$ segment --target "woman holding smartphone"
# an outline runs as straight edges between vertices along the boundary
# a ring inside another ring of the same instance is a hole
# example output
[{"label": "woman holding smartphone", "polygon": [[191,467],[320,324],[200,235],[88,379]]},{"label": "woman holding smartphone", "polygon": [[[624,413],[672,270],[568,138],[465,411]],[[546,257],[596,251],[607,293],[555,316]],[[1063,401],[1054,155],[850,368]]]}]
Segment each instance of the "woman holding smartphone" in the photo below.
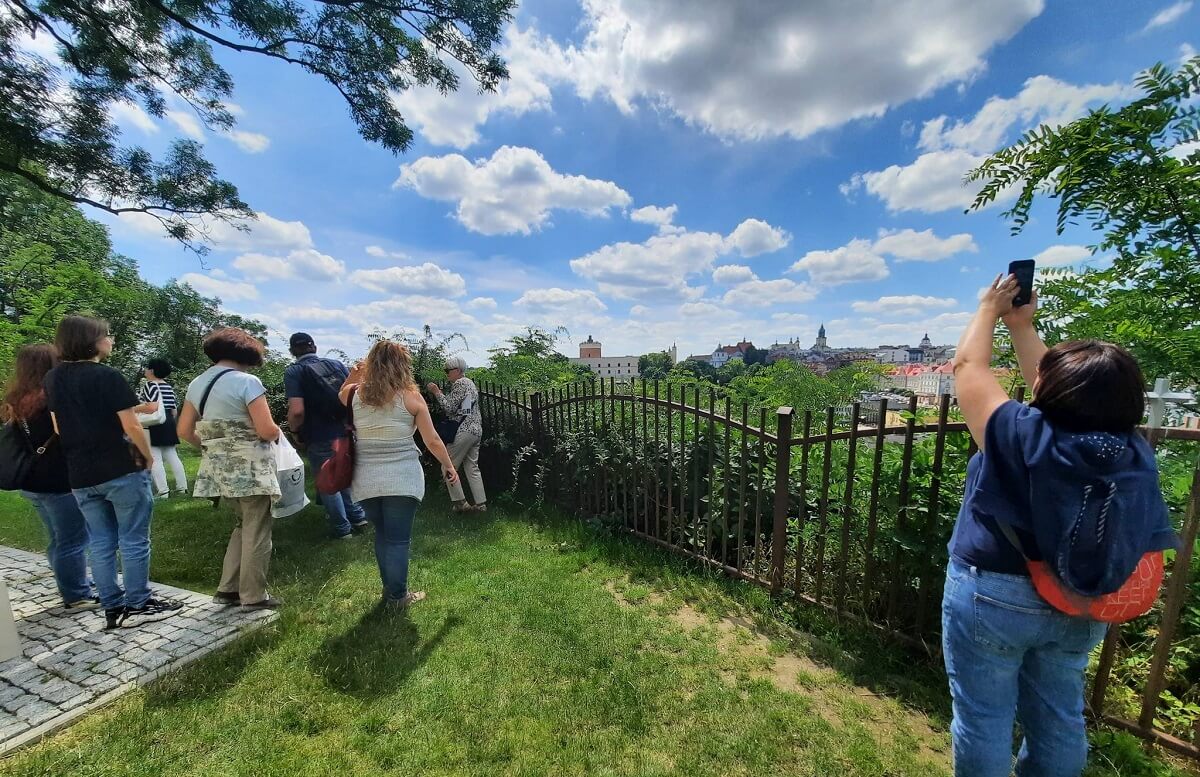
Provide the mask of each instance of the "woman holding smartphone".
[{"label": "woman holding smartphone", "polygon": [[408,578],[412,529],[417,510],[425,493],[424,474],[414,436],[415,431],[441,465],[445,481],[453,486],[459,479],[450,456],[434,428],[428,407],[413,378],[410,352],[404,345],[382,339],[372,347],[365,361],[354,366],[340,393],[340,399],[351,409],[357,442],[351,495],[364,508],[367,519],[375,526],[375,550],[383,587],[383,603],[388,607],[403,608],[426,598],[424,592],[408,590]]}]

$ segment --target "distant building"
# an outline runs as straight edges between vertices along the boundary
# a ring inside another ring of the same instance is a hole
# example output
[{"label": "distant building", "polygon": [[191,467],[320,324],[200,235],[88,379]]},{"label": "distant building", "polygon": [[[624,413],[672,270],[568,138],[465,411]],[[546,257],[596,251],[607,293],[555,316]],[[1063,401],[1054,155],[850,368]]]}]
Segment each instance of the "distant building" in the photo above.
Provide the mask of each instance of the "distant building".
[{"label": "distant building", "polygon": [[719,368],[730,361],[737,360],[744,360],[745,355],[749,350],[754,349],[753,343],[744,340],[734,345],[723,346],[719,344],[717,348],[710,356],[709,361],[713,366]]},{"label": "distant building", "polygon": [[903,389],[913,392],[923,404],[935,404],[938,398],[943,394],[955,395],[955,380],[952,360],[935,366],[919,363],[913,363],[894,367],[888,375],[883,376],[881,383],[886,387],[896,389]]},{"label": "distant building", "polygon": [[[589,335],[588,339],[580,344],[579,357],[571,359],[572,363],[585,365],[598,377],[605,379],[609,378],[626,379],[639,376],[639,356],[602,356],[602,344]],[[674,355],[674,346],[669,354]]]},{"label": "distant building", "polygon": [[826,331],[823,322],[819,328],[816,340],[811,350],[816,351],[828,351],[829,349],[827,342]]}]

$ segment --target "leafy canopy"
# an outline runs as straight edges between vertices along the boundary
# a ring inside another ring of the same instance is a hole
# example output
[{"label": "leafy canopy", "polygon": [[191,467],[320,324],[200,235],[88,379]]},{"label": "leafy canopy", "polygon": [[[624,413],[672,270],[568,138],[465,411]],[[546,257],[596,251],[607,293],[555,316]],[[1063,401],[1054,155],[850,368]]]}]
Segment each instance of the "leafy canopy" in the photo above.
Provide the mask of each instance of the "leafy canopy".
[{"label": "leafy canopy", "polygon": [[1135,352],[1148,376],[1172,376],[1194,383],[1200,380],[1200,104],[1200,57],[1194,57],[1174,71],[1158,63],[1136,79],[1143,96],[1117,110],[1106,106],[1057,129],[1045,125],[1028,133],[1015,144],[992,155],[968,175],[967,180],[986,182],[970,208],[981,209],[1009,191],[1017,191],[1017,201],[1002,215],[1011,220],[1014,234],[1028,226],[1032,207],[1040,195],[1057,201],[1056,230],[1061,234],[1069,224],[1086,223],[1102,235],[1092,251],[1112,255],[1110,265],[1074,270],[1052,269],[1043,273],[1041,323],[1050,341],[1090,337],[1118,342]]},{"label": "leafy canopy", "polygon": [[555,345],[561,340],[570,336],[562,327],[552,331],[531,327],[523,333],[512,336],[502,346],[489,350],[490,357],[488,366],[471,370],[471,377],[477,381],[484,381],[529,392],[534,392],[592,379],[592,372],[586,366],[572,363],[568,358],[555,350]]},{"label": "leafy canopy", "polygon": [[[121,103],[140,105],[149,115],[162,118],[167,110],[183,104],[211,129],[227,132],[236,124],[228,99],[234,90],[234,80],[218,60],[218,52],[276,60],[322,78],[342,95],[362,137],[395,153],[408,149],[414,135],[391,100],[391,94],[416,86],[432,86],[444,93],[459,88],[458,65],[484,90],[492,90],[508,73],[495,51],[516,0],[209,0],[0,0],[0,170],[22,177],[46,193],[115,213],[143,213],[157,218],[174,237],[199,250],[207,218],[236,223],[254,215],[233,184],[222,179],[194,140],[176,140],[160,160],[139,147],[123,145],[110,111]],[[54,61],[30,53],[19,44],[27,36],[49,38],[58,52]]]}]

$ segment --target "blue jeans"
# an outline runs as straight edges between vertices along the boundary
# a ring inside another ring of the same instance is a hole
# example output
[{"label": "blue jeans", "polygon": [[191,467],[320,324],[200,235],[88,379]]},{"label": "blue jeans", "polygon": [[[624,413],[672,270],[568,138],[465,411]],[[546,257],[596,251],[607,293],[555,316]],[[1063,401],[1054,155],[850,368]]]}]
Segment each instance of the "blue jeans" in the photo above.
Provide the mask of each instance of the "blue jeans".
[{"label": "blue jeans", "polygon": [[[75,489],[73,493],[86,520],[89,529],[92,571],[102,605],[106,610],[124,606],[140,608],[150,598],[149,577],[150,541],[149,535],[153,508],[153,497],[149,471],[138,471],[89,488]],[[124,591],[117,579],[117,554],[120,550]]]},{"label": "blue jeans", "polygon": [[55,578],[58,590],[66,605],[92,597],[91,584],[87,577],[86,553],[89,537],[87,525],[74,496],[71,492],[56,494],[43,494],[21,491],[22,496],[32,504],[44,523],[48,536],[47,557]]},{"label": "blue jeans", "polygon": [[951,561],[948,569],[942,608],[943,649],[953,703],[952,735],[954,768],[956,777],[1008,777],[1012,771],[1013,723],[1019,721],[1024,738],[1017,756],[1017,777],[1078,777],[1086,766],[1088,748],[1084,718],[1084,675],[1090,652],[1105,636],[1106,624],[1070,617],[1053,609],[1041,599],[1027,577],[986,572]]},{"label": "blue jeans", "polygon": [[416,498],[403,496],[385,496],[362,500],[367,518],[375,526],[375,550],[386,600],[402,600],[408,593],[407,585],[412,531],[415,515],[420,503]]},{"label": "blue jeans", "polygon": [[[350,534],[352,530],[351,524],[361,524],[365,519],[363,508],[351,499],[350,489],[333,494],[319,493],[319,498],[326,510],[327,519],[332,533],[336,538]],[[322,465],[333,456],[332,441],[310,443],[307,448],[307,457],[314,476],[320,471]]]}]

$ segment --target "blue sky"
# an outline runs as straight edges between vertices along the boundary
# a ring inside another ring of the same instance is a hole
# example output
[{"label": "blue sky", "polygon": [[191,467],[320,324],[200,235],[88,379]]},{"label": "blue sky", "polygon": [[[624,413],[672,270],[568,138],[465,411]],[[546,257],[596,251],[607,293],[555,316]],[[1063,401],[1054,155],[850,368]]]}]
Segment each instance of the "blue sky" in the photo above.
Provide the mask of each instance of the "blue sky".
[{"label": "blue sky", "polygon": [[399,158],[361,140],[333,88],[296,70],[245,56],[220,57],[237,82],[238,138],[221,137],[181,110],[160,123],[129,107],[117,116],[128,140],[155,150],[180,133],[203,139],[209,155],[261,217],[248,235],[217,228],[205,266],[142,221],[108,219],[117,249],[137,259],[151,281],[179,278],[270,325],[277,346],[296,328],[314,333],[319,345],[361,354],[372,329],[414,329],[424,324],[468,337],[471,361],[524,325],[565,326],[572,335],[563,352],[591,333],[611,355],[639,354],[678,343],[681,356],[747,337],[760,346],[793,336],[809,343],[823,321],[832,346],[916,343],[927,330],[936,342],[955,342],[980,288],[1012,259],[1035,257],[1057,265],[1087,261],[1088,231],[1055,235],[1051,210],[1042,208],[1020,236],[1012,237],[997,208],[964,216],[972,192],[959,182],[970,166],[1036,124],[1071,120],[1095,105],[1129,99],[1133,74],[1156,61],[1175,63],[1192,51],[1200,10],[1188,2],[993,0],[864,3],[700,0],[531,0],[521,6],[503,45],[513,78],[494,95],[478,96],[468,80],[455,96],[413,91],[396,99],[418,135],[410,152]]}]

